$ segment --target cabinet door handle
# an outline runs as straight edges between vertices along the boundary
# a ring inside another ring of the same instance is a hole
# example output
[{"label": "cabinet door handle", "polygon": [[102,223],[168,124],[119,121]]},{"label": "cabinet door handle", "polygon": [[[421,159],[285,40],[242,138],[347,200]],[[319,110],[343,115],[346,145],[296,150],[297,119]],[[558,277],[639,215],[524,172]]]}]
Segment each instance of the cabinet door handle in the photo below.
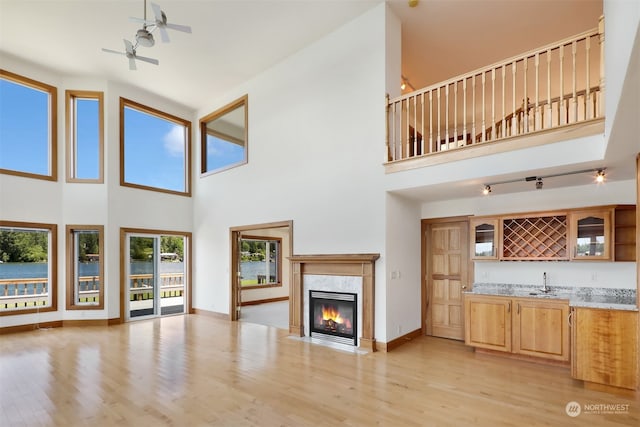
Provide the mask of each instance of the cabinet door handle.
[{"label": "cabinet door handle", "polygon": [[572,327],[572,321],[573,311],[570,311],[568,315],[568,323],[569,327]]},{"label": "cabinet door handle", "polygon": [[520,305],[518,302],[517,307],[517,314],[520,314]]},{"label": "cabinet door handle", "polygon": [[511,309],[511,302],[508,302],[508,306],[507,313],[510,313]]}]

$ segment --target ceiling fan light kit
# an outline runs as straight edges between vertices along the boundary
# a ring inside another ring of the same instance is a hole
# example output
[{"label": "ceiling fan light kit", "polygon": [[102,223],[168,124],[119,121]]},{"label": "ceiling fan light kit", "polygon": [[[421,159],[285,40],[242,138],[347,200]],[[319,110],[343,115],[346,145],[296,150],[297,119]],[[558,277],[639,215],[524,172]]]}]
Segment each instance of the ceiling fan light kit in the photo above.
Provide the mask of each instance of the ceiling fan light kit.
[{"label": "ceiling fan light kit", "polygon": [[168,23],[166,13],[156,4],[151,2],[151,6],[154,13],[154,20],[147,20],[146,5],[146,0],[144,0],[144,19],[132,17],[129,19],[135,22],[142,23],[142,28],[138,29],[135,35],[135,44],[124,38],[125,51],[124,52],[103,48],[101,49],[105,52],[118,54],[126,56],[129,60],[129,70],[136,70],[136,60],[158,65],[159,61],[153,58],[144,57],[137,54],[137,49],[139,46],[146,47],[152,47],[156,44],[152,33],[157,29],[159,30],[162,42],[166,43],[170,42],[167,29],[188,33],[192,33],[191,26]]}]

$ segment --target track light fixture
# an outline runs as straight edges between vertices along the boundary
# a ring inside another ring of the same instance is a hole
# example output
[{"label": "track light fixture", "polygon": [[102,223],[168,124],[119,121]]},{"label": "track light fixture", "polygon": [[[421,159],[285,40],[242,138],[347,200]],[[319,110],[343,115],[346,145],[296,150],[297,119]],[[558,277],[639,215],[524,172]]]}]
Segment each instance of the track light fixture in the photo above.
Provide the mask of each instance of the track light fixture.
[{"label": "track light fixture", "polygon": [[539,176],[529,176],[522,178],[486,184],[484,184],[482,191],[483,195],[489,195],[492,191],[492,186],[503,184],[519,182],[523,181],[528,182],[535,182],[535,188],[539,190],[543,189],[544,183],[542,179],[586,173],[596,173],[595,178],[595,183],[603,183],[605,179],[605,172],[606,168],[600,168],[598,169],[591,169],[583,170]]},{"label": "track light fixture", "polygon": [[408,88],[412,91],[416,91],[415,90],[414,86],[410,83],[409,79],[402,75],[401,78],[401,86],[400,86],[403,91]]}]

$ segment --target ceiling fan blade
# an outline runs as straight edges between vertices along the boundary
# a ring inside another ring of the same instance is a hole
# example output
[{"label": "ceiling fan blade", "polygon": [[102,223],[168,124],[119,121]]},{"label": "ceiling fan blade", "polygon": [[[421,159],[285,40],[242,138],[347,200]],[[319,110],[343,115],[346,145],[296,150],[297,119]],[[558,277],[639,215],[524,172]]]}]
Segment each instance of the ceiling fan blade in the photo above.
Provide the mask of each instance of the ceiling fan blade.
[{"label": "ceiling fan blade", "polygon": [[129,69],[135,71],[137,68],[135,61],[136,56],[130,56],[129,59]]},{"label": "ceiling fan blade", "polygon": [[170,41],[169,36],[164,26],[160,26],[159,29],[161,37],[162,42],[167,43]]},{"label": "ceiling fan blade", "polygon": [[159,61],[157,59],[140,56],[134,56],[134,58],[138,60],[156,65],[159,65]]},{"label": "ceiling fan blade", "polygon": [[123,40],[125,47],[126,52],[130,54],[134,54],[133,44],[129,40],[123,39]]},{"label": "ceiling fan blade", "polygon": [[184,25],[174,24],[168,23],[164,25],[167,27],[167,28],[183,32],[188,33],[192,33],[192,30],[190,26]]},{"label": "ceiling fan blade", "polygon": [[151,21],[140,18],[133,17],[129,17],[129,20],[133,22],[140,23],[146,25],[151,25],[155,24],[155,21]]},{"label": "ceiling fan blade", "polygon": [[166,24],[166,14],[164,17],[161,8],[158,4],[154,3],[151,3],[152,10],[153,10],[156,21],[162,24]]},{"label": "ceiling fan blade", "polygon": [[102,48],[102,51],[110,53],[118,54],[122,55],[126,55],[126,53],[124,52],[114,50],[105,48]]}]

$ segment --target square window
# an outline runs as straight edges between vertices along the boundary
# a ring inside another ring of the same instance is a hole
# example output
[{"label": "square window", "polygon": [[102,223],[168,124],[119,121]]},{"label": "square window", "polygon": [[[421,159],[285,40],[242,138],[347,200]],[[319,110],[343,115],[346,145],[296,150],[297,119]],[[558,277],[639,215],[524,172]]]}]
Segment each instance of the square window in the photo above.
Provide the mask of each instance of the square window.
[{"label": "square window", "polygon": [[0,221],[0,315],[22,314],[57,310],[57,271],[56,242],[57,226],[53,224],[26,223],[22,222]]},{"label": "square window", "polygon": [[190,147],[191,122],[179,118],[122,98],[120,98],[121,136],[121,185],[136,188],[190,196],[191,192],[190,180],[191,174]]}]

